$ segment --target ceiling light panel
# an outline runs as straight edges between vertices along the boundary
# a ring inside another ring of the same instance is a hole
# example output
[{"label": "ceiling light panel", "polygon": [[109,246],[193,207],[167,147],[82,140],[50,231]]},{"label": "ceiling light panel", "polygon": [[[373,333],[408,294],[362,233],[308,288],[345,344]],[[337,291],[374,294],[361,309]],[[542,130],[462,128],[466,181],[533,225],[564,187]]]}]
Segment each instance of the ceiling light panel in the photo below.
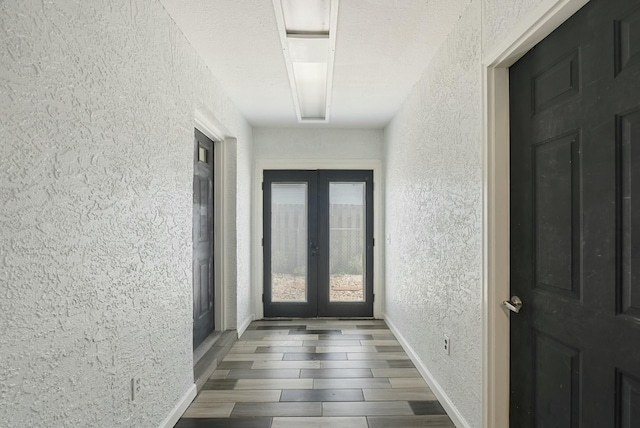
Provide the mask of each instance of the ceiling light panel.
[{"label": "ceiling light panel", "polygon": [[281,0],[284,17],[285,30],[290,34],[301,33],[323,33],[328,34],[330,29],[331,4],[331,0]]},{"label": "ceiling light panel", "polygon": [[324,38],[288,37],[287,41],[289,48],[289,54],[292,62],[319,63],[328,63],[329,51],[329,41],[328,37]]},{"label": "ceiling light panel", "polygon": [[327,67],[326,63],[293,63],[294,72],[301,117],[310,120],[321,120],[325,119],[326,105],[326,95]]},{"label": "ceiling light panel", "polygon": [[335,49],[338,6],[338,0],[273,0],[274,8],[297,117],[299,122],[326,123],[329,119]]}]

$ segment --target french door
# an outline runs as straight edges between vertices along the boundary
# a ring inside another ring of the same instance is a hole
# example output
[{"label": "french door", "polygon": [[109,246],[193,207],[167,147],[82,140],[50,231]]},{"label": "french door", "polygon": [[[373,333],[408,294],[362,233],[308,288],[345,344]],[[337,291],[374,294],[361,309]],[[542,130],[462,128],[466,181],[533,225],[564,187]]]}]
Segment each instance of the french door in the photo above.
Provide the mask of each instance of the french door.
[{"label": "french door", "polygon": [[373,171],[320,170],[316,171],[288,170],[264,170],[263,192],[264,268],[264,317],[373,317]]}]

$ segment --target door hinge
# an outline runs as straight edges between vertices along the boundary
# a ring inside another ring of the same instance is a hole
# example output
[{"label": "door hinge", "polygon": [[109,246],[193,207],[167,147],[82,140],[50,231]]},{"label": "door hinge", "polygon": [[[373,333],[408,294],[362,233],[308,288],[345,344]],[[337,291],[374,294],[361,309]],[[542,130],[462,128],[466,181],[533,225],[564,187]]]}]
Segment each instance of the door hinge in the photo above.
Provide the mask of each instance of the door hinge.
[{"label": "door hinge", "polygon": [[264,182],[262,182],[261,185],[262,190],[264,191]]},{"label": "door hinge", "polygon": [[372,301],[373,302],[375,302],[375,294],[373,294]]},{"label": "door hinge", "polygon": [[375,246],[375,237],[372,241],[372,246]]},{"label": "door hinge", "polygon": [[261,244],[264,248],[264,238],[262,238],[261,240]]},{"label": "door hinge", "polygon": [[265,301],[265,297],[263,293],[262,295],[262,301],[264,304]]}]

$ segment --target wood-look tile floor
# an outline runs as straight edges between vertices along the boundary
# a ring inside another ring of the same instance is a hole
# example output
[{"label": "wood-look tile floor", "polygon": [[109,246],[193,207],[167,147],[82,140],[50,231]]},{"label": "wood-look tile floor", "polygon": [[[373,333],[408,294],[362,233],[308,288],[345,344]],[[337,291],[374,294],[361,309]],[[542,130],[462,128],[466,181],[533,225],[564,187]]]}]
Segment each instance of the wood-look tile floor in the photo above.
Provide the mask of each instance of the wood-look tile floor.
[{"label": "wood-look tile floor", "polygon": [[380,320],[312,320],[255,321],[234,345],[177,424],[175,428],[234,427],[252,428],[315,427],[347,428],[420,427],[454,427],[447,414],[384,322]]}]

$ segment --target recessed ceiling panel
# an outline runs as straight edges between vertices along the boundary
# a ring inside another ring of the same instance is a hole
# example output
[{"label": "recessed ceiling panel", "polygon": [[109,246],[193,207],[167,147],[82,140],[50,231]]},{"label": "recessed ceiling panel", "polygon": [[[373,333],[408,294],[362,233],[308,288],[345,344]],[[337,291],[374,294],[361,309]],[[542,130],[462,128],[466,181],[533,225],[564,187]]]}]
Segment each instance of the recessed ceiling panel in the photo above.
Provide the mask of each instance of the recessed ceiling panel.
[{"label": "recessed ceiling panel", "polygon": [[289,53],[292,62],[302,62],[327,63],[328,61],[329,47],[329,38],[323,38],[293,37],[289,36],[287,40],[289,48]]},{"label": "recessed ceiling panel", "polygon": [[330,0],[281,0],[284,17],[285,27],[288,33],[328,33],[330,25]]},{"label": "recessed ceiling panel", "polygon": [[293,68],[301,111],[301,116],[306,119],[311,120],[316,119],[321,120],[325,119],[326,101],[327,66],[323,63],[293,63]]}]

